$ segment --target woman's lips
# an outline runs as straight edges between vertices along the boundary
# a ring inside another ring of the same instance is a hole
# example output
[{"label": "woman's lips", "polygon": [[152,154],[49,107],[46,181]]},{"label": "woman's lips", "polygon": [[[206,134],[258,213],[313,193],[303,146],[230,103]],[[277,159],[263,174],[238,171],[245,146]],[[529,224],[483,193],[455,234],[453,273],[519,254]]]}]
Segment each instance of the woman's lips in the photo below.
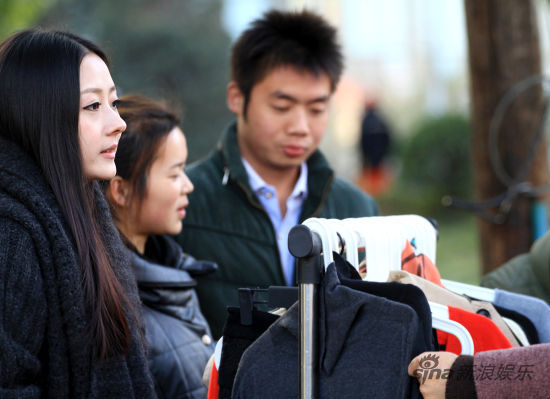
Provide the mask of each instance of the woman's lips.
[{"label": "woman's lips", "polygon": [[288,145],[283,147],[284,154],[290,157],[299,157],[303,155],[306,151],[304,147],[298,146]]},{"label": "woman's lips", "polygon": [[177,211],[178,217],[182,219],[185,218],[186,214],[186,206],[184,206],[177,209]]},{"label": "woman's lips", "polygon": [[116,144],[112,146],[102,151],[101,150],[101,155],[109,159],[114,159],[116,154],[117,146]]}]

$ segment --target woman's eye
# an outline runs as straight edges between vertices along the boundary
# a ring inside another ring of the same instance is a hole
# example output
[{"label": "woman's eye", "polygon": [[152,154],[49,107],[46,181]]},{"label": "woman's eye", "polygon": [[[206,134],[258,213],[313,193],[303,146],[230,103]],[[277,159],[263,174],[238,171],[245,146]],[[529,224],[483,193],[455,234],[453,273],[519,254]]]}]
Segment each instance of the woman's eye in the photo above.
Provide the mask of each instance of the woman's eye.
[{"label": "woman's eye", "polygon": [[100,109],[101,103],[97,102],[96,102],[84,107],[85,110],[96,111]]},{"label": "woman's eye", "polygon": [[182,178],[180,177],[185,176],[184,167],[180,169],[175,174],[169,175],[169,179],[170,178],[175,180],[176,179]]},{"label": "woman's eye", "polygon": [[118,109],[119,106],[121,102],[118,98],[117,100],[113,101],[112,106],[113,108]]}]

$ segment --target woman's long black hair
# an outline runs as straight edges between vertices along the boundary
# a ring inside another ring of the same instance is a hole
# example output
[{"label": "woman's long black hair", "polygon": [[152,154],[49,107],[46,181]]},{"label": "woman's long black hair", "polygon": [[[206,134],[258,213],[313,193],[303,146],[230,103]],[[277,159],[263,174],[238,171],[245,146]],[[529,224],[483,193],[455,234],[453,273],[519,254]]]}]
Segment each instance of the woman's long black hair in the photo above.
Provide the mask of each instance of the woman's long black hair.
[{"label": "woman's long black hair", "polygon": [[94,353],[97,359],[101,361],[107,357],[128,353],[130,342],[130,330],[124,309],[129,303],[115,274],[95,217],[93,186],[84,175],[78,132],[80,101],[80,65],[84,56],[90,53],[96,54],[108,64],[106,56],[95,44],[70,33],[32,29],[16,33],[0,44],[0,135],[17,144],[38,163],[62,210],[74,242],[81,268],[86,309],[90,315],[90,328]]}]

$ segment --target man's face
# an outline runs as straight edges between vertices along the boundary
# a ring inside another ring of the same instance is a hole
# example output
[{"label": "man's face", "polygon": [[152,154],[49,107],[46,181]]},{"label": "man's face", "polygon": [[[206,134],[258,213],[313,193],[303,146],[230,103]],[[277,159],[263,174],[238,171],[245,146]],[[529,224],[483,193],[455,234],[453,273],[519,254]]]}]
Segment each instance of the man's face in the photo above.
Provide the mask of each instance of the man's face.
[{"label": "man's face", "polygon": [[316,150],[325,131],[328,120],[328,109],[331,92],[330,78],[324,73],[317,76],[291,67],[281,67],[273,70],[252,88],[245,118],[244,111],[244,97],[234,82],[230,83],[228,90],[228,106],[237,116],[238,141],[241,154],[254,168],[261,175],[268,174],[289,169],[294,169],[307,159]]}]

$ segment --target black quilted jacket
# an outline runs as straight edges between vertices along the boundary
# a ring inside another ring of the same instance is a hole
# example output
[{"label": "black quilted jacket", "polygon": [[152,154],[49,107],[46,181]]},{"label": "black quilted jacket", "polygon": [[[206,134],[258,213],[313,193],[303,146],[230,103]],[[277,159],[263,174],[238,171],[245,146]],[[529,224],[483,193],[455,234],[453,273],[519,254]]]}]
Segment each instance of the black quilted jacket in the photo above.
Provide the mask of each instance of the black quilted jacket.
[{"label": "black quilted jacket", "polygon": [[185,256],[178,245],[171,238],[164,236],[149,236],[143,257],[134,252],[134,268],[138,284],[139,294],[143,304],[143,315],[149,350],[149,363],[155,382],[155,388],[159,398],[177,398],[202,399],[207,397],[207,390],[202,381],[202,375],[206,364],[214,349],[214,345],[208,325],[200,309],[195,287],[196,283],[191,274],[211,272],[215,266],[210,262],[200,262],[189,256]]}]

